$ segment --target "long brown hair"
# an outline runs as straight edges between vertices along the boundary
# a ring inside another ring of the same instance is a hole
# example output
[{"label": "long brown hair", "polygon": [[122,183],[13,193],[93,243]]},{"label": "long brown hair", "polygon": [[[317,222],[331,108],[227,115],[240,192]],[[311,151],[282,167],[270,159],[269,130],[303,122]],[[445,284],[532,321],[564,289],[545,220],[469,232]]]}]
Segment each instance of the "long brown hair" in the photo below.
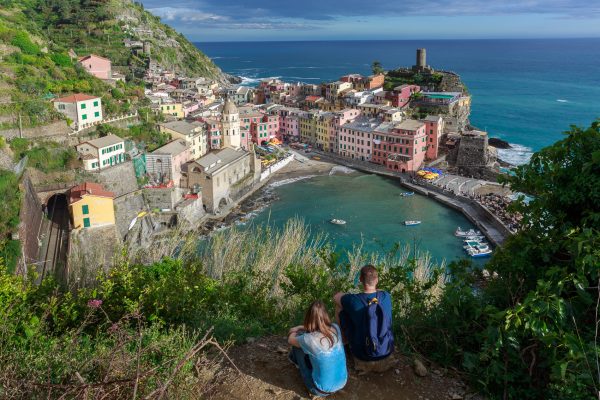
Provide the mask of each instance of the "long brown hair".
[{"label": "long brown hair", "polygon": [[320,340],[326,338],[329,342],[331,348],[334,343],[334,330],[332,326],[331,320],[328,314],[325,306],[323,302],[319,300],[315,300],[309,307],[305,315],[303,324],[306,331],[309,332],[320,332],[325,337]]}]

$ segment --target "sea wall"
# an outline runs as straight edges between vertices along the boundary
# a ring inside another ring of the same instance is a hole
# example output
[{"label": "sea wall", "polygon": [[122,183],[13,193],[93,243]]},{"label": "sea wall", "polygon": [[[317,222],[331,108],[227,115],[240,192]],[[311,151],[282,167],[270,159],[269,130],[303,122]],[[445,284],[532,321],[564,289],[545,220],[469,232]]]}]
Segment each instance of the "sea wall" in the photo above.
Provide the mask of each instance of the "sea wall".
[{"label": "sea wall", "polygon": [[265,171],[261,172],[260,182],[261,180],[261,182],[266,179],[271,175],[287,165],[294,159],[294,155],[292,154],[287,157],[281,160],[269,167]]}]

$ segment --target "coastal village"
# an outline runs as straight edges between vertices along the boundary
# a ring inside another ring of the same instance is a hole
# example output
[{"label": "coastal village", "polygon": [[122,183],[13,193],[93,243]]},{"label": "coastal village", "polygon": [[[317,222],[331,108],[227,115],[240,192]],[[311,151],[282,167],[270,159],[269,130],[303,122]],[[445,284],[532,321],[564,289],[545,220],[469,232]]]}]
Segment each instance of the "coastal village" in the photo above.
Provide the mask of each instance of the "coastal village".
[{"label": "coastal village", "polygon": [[[147,65],[143,75],[146,115],[135,109],[123,115],[106,118],[101,96],[78,92],[48,100],[69,126],[64,142],[75,149],[78,161],[76,182],[42,185],[25,184],[29,192],[22,210],[23,220],[18,233],[25,255],[19,267],[24,269],[27,263],[37,264],[41,275],[62,268],[61,274],[68,280],[70,258],[97,265],[108,264],[118,246],[125,242],[131,248],[148,248],[158,236],[170,229],[192,230],[221,219],[268,181],[273,174],[292,163],[287,169],[297,167],[302,159],[323,160],[355,167],[369,172],[395,174],[414,183],[424,183],[433,175],[427,168],[443,165],[446,170],[460,175],[481,178],[493,177],[499,170],[494,147],[489,145],[487,133],[470,127],[469,120],[471,98],[455,73],[435,70],[426,62],[426,49],[417,49],[415,66],[387,72],[374,68],[373,75],[347,74],[336,81],[317,84],[266,79],[254,87],[202,77],[182,75],[152,59],[150,46],[142,41],[127,39],[123,46],[146,55]],[[113,69],[111,60],[101,55],[90,54],[80,57],[73,53],[79,66],[89,74],[115,87],[126,77]],[[150,115],[155,122],[155,128],[166,140],[158,147],[113,132],[109,126],[131,127]],[[499,209],[494,211],[500,224],[510,225],[511,220],[501,221],[506,206],[499,195]],[[471,200],[477,200],[474,190],[470,195]],[[415,81],[422,83],[393,83]]]}]

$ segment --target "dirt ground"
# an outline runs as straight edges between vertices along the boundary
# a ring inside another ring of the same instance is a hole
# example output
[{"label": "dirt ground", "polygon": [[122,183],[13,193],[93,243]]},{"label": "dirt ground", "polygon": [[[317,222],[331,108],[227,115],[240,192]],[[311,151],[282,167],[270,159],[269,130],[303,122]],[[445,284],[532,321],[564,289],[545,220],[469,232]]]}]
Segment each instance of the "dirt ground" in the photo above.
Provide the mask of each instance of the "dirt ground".
[{"label": "dirt ground", "polygon": [[[222,377],[207,397],[216,400],[264,400],[268,399],[291,400],[311,399],[296,368],[287,360],[287,344],[285,338],[273,336],[259,339],[245,345],[233,347],[229,351],[229,355],[241,374],[229,364],[225,373],[220,374]],[[328,397],[335,400],[381,399],[408,400],[482,400],[480,396],[471,392],[462,381],[443,369],[432,366],[428,367],[428,375],[420,378],[413,372],[412,359],[395,353],[397,361],[395,367],[384,373],[375,373],[360,375],[353,369],[353,361],[348,361],[349,380],[344,389]]]}]

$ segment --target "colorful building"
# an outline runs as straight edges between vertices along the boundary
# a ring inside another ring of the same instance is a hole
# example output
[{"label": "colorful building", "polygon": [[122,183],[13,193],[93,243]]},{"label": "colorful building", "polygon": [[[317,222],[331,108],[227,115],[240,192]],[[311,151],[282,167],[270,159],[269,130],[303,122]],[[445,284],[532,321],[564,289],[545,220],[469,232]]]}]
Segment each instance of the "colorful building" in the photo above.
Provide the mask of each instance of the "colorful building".
[{"label": "colorful building", "polygon": [[372,161],[394,171],[401,172],[412,172],[418,170],[424,162],[427,149],[427,144],[426,125],[423,121],[410,120],[406,120],[399,123],[392,124],[390,123],[383,124],[373,132],[373,154]]},{"label": "colorful building", "polygon": [[181,166],[186,163],[192,160],[191,151],[185,140],[179,139],[168,143],[165,145],[146,155],[146,169],[153,181],[162,184],[167,184],[172,181],[175,186],[180,186],[181,178]]},{"label": "colorful building", "polygon": [[412,95],[421,91],[420,85],[413,85],[405,84],[394,88],[392,92],[388,92],[391,99],[391,104],[395,107],[402,108],[409,104]]},{"label": "colorful building", "polygon": [[160,104],[160,112],[164,115],[170,115],[179,118],[184,118],[185,114],[183,110],[183,105],[182,103],[170,102],[165,102],[167,103]]},{"label": "colorful building", "polygon": [[86,171],[96,171],[122,163],[126,160],[125,151],[124,140],[116,135],[111,134],[106,136],[80,143],[75,146]]},{"label": "colorful building", "polygon": [[319,112],[312,110],[310,111],[306,111],[299,113],[298,117],[298,121],[300,138],[301,142],[313,145],[316,145],[316,120]]},{"label": "colorful building", "polygon": [[362,116],[340,126],[337,131],[337,151],[339,155],[352,159],[356,159],[364,161],[371,161],[372,157],[372,142],[375,129],[381,124],[381,120],[372,118],[367,118]]},{"label": "colorful building", "polygon": [[439,145],[443,132],[444,126],[444,122],[442,117],[438,115],[431,115],[422,120],[426,126],[427,141],[427,145],[426,158],[429,160],[434,160],[438,158],[439,154]]},{"label": "colorful building", "polygon": [[87,94],[78,93],[53,100],[54,107],[57,111],[63,114],[72,121],[71,125],[77,129],[81,129],[102,122],[103,118],[101,98],[96,96],[87,95]]},{"label": "colorful building", "polygon": [[89,73],[94,76],[100,79],[112,79],[112,69],[111,60],[94,54],[90,54],[90,55],[82,57],[78,59],[79,64]]},{"label": "colorful building", "polygon": [[103,186],[96,183],[87,182],[73,187],[69,190],[68,197],[68,204],[71,221],[74,230],[78,230],[84,228],[90,228],[115,224],[115,217],[113,200],[115,196],[115,193],[104,190]]},{"label": "colorful building", "polygon": [[161,132],[169,134],[171,140],[182,139],[189,145],[193,160],[194,159],[204,156],[209,150],[208,137],[206,130],[205,124],[195,121],[190,122],[184,121],[173,121],[170,122],[159,124],[159,128]]}]

